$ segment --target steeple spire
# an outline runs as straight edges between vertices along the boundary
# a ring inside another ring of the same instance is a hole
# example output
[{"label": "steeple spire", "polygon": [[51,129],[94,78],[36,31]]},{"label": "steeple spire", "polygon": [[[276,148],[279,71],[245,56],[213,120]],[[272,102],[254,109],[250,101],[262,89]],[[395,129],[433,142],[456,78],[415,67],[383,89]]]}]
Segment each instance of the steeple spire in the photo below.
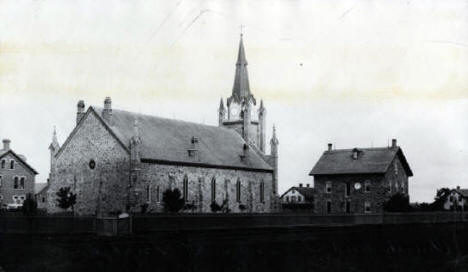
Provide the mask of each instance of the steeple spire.
[{"label": "steeple spire", "polygon": [[240,37],[237,62],[236,63],[236,69],[234,82],[233,86],[232,95],[227,102],[229,106],[232,100],[236,101],[237,103],[241,103],[245,98],[246,102],[250,102],[251,99],[255,106],[256,103],[255,99],[250,91],[248,75],[247,66],[248,64],[246,59],[244,46],[243,43],[243,34],[241,34]]}]

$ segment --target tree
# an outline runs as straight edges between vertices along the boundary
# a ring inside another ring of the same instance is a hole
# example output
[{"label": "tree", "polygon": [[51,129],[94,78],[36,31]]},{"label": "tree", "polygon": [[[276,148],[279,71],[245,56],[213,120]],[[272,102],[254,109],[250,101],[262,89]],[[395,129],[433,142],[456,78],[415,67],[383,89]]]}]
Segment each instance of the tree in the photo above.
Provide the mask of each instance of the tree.
[{"label": "tree", "polygon": [[76,203],[76,194],[72,193],[70,187],[63,187],[59,189],[59,190],[56,194],[58,198],[56,199],[58,203],[58,206],[63,209],[66,210],[71,207],[72,211],[74,211],[74,206]]},{"label": "tree", "polygon": [[436,195],[435,200],[432,204],[434,212],[435,211],[440,211],[444,210],[444,204],[447,200],[450,194],[451,194],[451,190],[448,188],[440,188],[442,189],[438,189]]},{"label": "tree", "polygon": [[393,195],[392,195],[389,200],[384,203],[384,211],[389,212],[409,212],[411,209],[408,196],[405,195],[401,193],[397,193]]},{"label": "tree", "polygon": [[185,201],[182,197],[180,190],[176,188],[172,190],[171,189],[167,189],[163,194],[163,198],[164,208],[166,212],[177,212],[181,210],[184,207]]},{"label": "tree", "polygon": [[37,212],[37,203],[31,193],[28,193],[23,203],[22,210],[23,214],[27,216],[35,215]]}]

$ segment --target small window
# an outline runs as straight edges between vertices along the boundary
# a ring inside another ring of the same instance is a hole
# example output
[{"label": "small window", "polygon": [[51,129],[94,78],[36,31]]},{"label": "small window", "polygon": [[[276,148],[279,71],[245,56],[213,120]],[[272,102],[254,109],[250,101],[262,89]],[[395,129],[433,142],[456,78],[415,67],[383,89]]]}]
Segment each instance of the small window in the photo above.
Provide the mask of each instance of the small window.
[{"label": "small window", "polygon": [[188,179],[187,175],[185,175],[183,181],[183,197],[186,202],[188,201]]},{"label": "small window", "polygon": [[332,185],[331,181],[327,181],[326,184],[326,193],[331,193],[332,189]]},{"label": "small window", "polygon": [[331,212],[331,205],[332,205],[331,201],[328,200],[327,203],[327,213],[330,214]]},{"label": "small window", "polygon": [[45,200],[45,197],[42,197],[42,201],[44,204]]},{"label": "small window", "polygon": [[4,169],[5,169],[6,162],[7,161],[3,160],[1,162],[1,168]]},{"label": "small window", "polygon": [[286,196],[286,202],[289,202],[289,196]]},{"label": "small window", "polygon": [[15,189],[19,189],[19,179],[16,175],[14,178],[14,182],[13,187]]},{"label": "small window", "polygon": [[302,197],[300,196],[298,196],[298,202],[302,202]]},{"label": "small window", "polygon": [[291,194],[294,194],[295,192],[295,190],[293,188],[291,191]]},{"label": "small window", "polygon": [[261,181],[260,186],[260,202],[263,203],[264,203],[264,183],[265,182]]},{"label": "small window", "polygon": [[241,182],[239,178],[236,183],[236,200],[237,202],[241,202]]},{"label": "small window", "polygon": [[369,201],[365,201],[364,205],[364,209],[365,213],[370,213],[371,211],[371,203]]},{"label": "small window", "polygon": [[292,203],[296,202],[296,196],[291,196],[291,202],[294,202]]},{"label": "small window", "polygon": [[89,162],[89,168],[93,170],[94,168],[95,170],[96,163],[92,158]]},{"label": "small window", "polygon": [[365,183],[365,192],[370,192],[371,190],[371,184],[369,180],[366,180]]},{"label": "small window", "polygon": [[10,169],[14,169],[15,163],[14,159],[13,161],[12,159],[10,162]]}]

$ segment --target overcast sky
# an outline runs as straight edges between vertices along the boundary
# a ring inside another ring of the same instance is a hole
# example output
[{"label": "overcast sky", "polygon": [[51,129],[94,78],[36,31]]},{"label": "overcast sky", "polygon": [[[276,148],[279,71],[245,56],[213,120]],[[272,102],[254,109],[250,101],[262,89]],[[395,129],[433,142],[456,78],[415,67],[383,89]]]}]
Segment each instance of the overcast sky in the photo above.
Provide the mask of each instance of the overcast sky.
[{"label": "overcast sky", "polygon": [[397,138],[414,172],[409,185],[411,201],[431,201],[438,187],[468,186],[468,121],[468,1],[285,1],[181,0],[172,1],[0,1],[0,138],[11,138],[14,151],[27,156],[29,163],[40,172],[37,182],[45,182],[49,171],[49,146],[54,125],[62,144],[74,126],[77,100],[83,99],[87,105],[102,105],[105,96],[111,96],[115,108],[216,125],[219,99],[230,96],[233,82],[240,28],[244,24],[244,39],[252,93],[258,99],[263,99],[267,110],[268,140],[271,135],[271,125],[276,124],[280,147],[280,192],[297,183],[313,183],[308,173],[330,141],[338,148],[387,146],[389,139]]}]

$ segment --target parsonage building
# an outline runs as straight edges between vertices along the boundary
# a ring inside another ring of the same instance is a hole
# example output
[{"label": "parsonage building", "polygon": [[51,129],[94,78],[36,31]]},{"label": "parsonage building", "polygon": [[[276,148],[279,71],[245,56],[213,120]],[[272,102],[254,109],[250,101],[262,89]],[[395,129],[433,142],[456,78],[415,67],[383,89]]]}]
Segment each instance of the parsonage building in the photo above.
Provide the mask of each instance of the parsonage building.
[{"label": "parsonage building", "polygon": [[396,139],[392,139],[392,146],[379,148],[358,148],[333,150],[331,144],[328,145],[328,150],[324,152],[309,174],[314,176],[315,198],[315,212],[320,214],[341,213],[378,213],[383,211],[383,203],[396,193],[408,194],[408,179],[413,173],[401,149],[397,144]]},{"label": "parsonage building", "polygon": [[250,91],[244,47],[241,37],[233,89],[225,107],[222,99],[219,108],[219,126],[211,126],[124,111],[113,108],[111,98],[106,97],[103,107],[90,106],[86,109],[83,101],[79,101],[77,107],[76,126],[61,147],[55,136],[50,146],[51,154],[51,165],[50,182],[48,188],[48,212],[60,211],[54,196],[61,187],[70,187],[72,192],[77,195],[77,202],[74,209],[77,214],[103,214],[130,211],[138,212],[144,206],[148,212],[159,212],[163,210],[162,195],[166,189],[180,188],[186,203],[190,204],[192,212],[211,212],[210,205],[214,202],[220,205],[225,204],[231,212],[270,212],[277,193],[278,143],[274,130],[271,142],[271,154],[265,154],[265,109],[261,101],[256,109],[257,102]]}]

